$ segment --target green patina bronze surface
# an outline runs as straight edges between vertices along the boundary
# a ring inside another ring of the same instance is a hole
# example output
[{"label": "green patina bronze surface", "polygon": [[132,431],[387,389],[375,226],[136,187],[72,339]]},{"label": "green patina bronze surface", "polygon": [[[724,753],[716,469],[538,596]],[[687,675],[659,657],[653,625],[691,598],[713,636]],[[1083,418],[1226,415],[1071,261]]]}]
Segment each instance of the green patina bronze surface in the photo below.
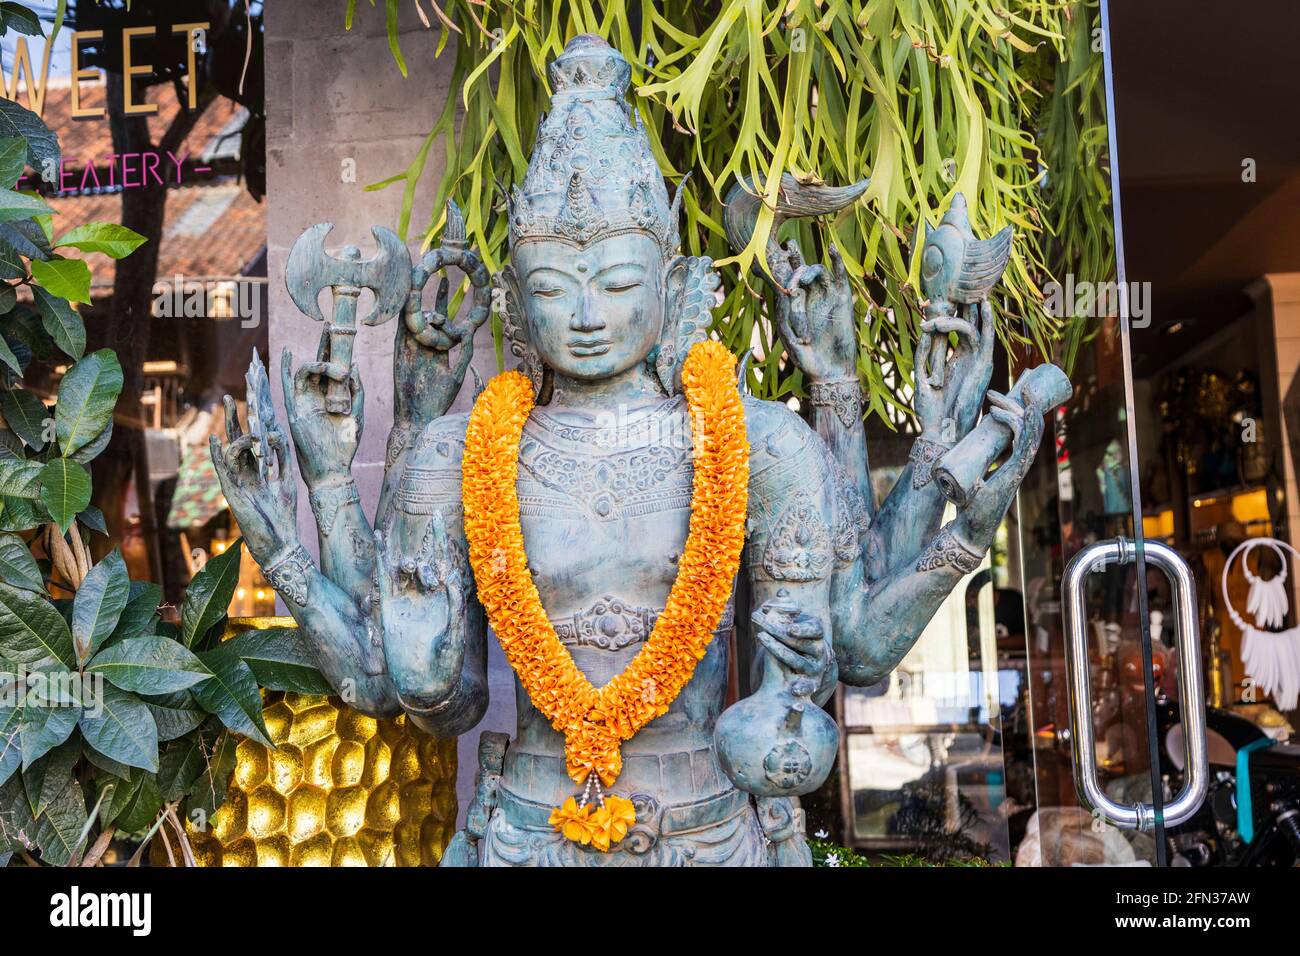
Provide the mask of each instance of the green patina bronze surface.
[{"label": "green patina bronze surface", "polygon": [[[691,497],[691,439],[678,372],[690,346],[707,335],[720,281],[709,260],[678,254],[677,200],[670,200],[640,123],[626,101],[629,65],[596,36],[579,36],[551,66],[552,106],[540,128],[526,177],[509,198],[511,261],[493,277],[466,243],[454,206],[442,246],[414,264],[386,230],[375,229],[381,252],[365,262],[353,248],[338,260],[322,250],[327,225],[308,230],[290,257],[286,276],[295,299],[312,315],[317,292],[330,286],[336,299],[317,361],[281,367],[288,426],[319,530],[320,566],[309,558],[295,535],[297,495],[289,438],[274,417],[266,374],[254,356],[246,432],[228,402],[228,444],[212,446],[223,489],[256,559],[317,651],[322,672],[356,708],[379,717],[399,714],[443,738],[472,731],[487,707],[485,614],[476,599],[462,526],[460,470],[467,416],[447,414],[468,369],[474,332],[497,302],[512,354],[537,387],[538,401],[521,441],[518,492],[531,569],[544,607],[579,668],[598,687],[620,672],[640,649],[664,606],[686,537]],[[1039,445],[1045,413],[1069,391],[1054,368],[1038,374],[1051,380],[996,397],[984,423],[975,428],[993,368],[993,316],[987,298],[1008,260],[1010,230],[983,241],[972,235],[960,194],[922,252],[925,313],[914,388],[921,433],[899,482],[879,506],[871,495],[855,358],[857,345],[851,286],[841,262],[808,264],[794,243],[767,247],[783,344],[809,384],[811,408],[807,421],[782,404],[744,399],[752,462],[743,581],[695,675],[669,711],[623,745],[624,769],[612,791],[637,805],[637,826],[606,854],[563,839],[546,820],[575,789],[565,770],[563,739],[518,691],[516,736],[482,735],[477,796],[443,863],[465,865],[808,865],[799,798],[825,780],[837,751],[837,728],[820,708],[838,682],[873,685],[898,664],[956,583],[980,562]],[[383,492],[374,520],[363,511],[350,471],[362,425],[361,383],[349,359],[361,289],[375,291],[374,323],[398,313],[393,415]],[[838,189],[806,186],[784,182],[778,216],[831,213],[861,195],[864,183]],[[473,301],[460,317],[447,316],[445,287],[429,313],[420,296],[432,274],[453,264],[471,277]],[[726,709],[731,628],[753,647],[755,693]],[[731,195],[724,219],[733,242],[748,241],[757,207],[741,184]],[[941,528],[946,490],[962,498],[956,519]]]}]

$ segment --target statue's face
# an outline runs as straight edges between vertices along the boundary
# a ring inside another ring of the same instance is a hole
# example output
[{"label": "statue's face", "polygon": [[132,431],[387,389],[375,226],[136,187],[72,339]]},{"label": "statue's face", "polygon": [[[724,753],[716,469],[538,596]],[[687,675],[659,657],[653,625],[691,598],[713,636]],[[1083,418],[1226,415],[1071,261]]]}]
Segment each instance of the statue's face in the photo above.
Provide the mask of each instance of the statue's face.
[{"label": "statue's face", "polygon": [[545,363],[558,373],[575,379],[593,381],[615,376],[644,361],[659,339],[664,318],[663,265],[659,246],[650,236],[633,233],[601,239],[580,250],[562,241],[544,239],[524,241],[511,252],[531,341]]}]

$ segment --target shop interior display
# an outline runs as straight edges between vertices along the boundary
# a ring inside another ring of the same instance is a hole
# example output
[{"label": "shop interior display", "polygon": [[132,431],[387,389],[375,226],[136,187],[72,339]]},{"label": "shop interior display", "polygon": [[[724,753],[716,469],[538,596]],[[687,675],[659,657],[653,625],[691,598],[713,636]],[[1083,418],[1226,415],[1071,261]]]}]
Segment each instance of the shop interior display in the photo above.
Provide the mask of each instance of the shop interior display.
[{"label": "shop interior display", "polygon": [[[1243,542],[1234,549],[1224,566],[1221,583],[1224,604],[1232,620],[1243,634],[1241,655],[1247,677],[1253,680],[1261,692],[1271,695],[1280,709],[1286,711],[1294,710],[1300,702],[1300,627],[1277,631],[1284,624],[1288,609],[1286,582],[1289,563],[1287,554],[1299,556],[1289,543],[1272,538],[1256,538]],[[1253,623],[1247,622],[1233,606],[1228,590],[1228,577],[1233,560],[1240,556],[1240,571],[1250,584],[1246,614],[1253,616]],[[1251,571],[1248,562],[1252,551],[1260,546],[1272,550],[1278,559],[1279,569],[1268,580]]]}]

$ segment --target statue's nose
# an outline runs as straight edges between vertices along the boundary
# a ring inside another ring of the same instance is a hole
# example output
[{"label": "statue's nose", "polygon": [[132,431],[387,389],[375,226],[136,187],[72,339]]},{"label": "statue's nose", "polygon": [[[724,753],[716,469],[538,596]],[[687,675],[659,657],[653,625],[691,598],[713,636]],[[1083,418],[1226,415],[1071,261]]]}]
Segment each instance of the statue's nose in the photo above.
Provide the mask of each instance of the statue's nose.
[{"label": "statue's nose", "polygon": [[570,321],[570,329],[577,332],[594,332],[605,328],[606,324],[601,317],[590,296],[584,293]]}]

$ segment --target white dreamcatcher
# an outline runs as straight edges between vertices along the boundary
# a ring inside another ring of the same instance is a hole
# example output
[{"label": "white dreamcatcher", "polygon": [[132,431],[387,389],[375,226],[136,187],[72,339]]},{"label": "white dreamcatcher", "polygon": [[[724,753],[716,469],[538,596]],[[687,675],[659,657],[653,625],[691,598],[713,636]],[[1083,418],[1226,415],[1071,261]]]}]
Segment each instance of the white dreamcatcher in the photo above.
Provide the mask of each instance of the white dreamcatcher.
[{"label": "white dreamcatcher", "polygon": [[[1289,562],[1286,551],[1300,559],[1300,552],[1285,542],[1272,538],[1262,537],[1247,540],[1234,549],[1224,566],[1222,577],[1223,601],[1231,618],[1243,634],[1241,654],[1246,674],[1260,690],[1272,695],[1277,706],[1284,711],[1294,710],[1300,702],[1300,627],[1278,632],[1265,629],[1282,626],[1288,610],[1286,584]],[[1233,608],[1229,598],[1227,585],[1229,568],[1239,553],[1243,573],[1249,583],[1247,613],[1253,615],[1255,623],[1250,625]],[[1270,548],[1278,558],[1281,570],[1270,579],[1264,580],[1250,570],[1248,560],[1251,551],[1258,547]]]}]

